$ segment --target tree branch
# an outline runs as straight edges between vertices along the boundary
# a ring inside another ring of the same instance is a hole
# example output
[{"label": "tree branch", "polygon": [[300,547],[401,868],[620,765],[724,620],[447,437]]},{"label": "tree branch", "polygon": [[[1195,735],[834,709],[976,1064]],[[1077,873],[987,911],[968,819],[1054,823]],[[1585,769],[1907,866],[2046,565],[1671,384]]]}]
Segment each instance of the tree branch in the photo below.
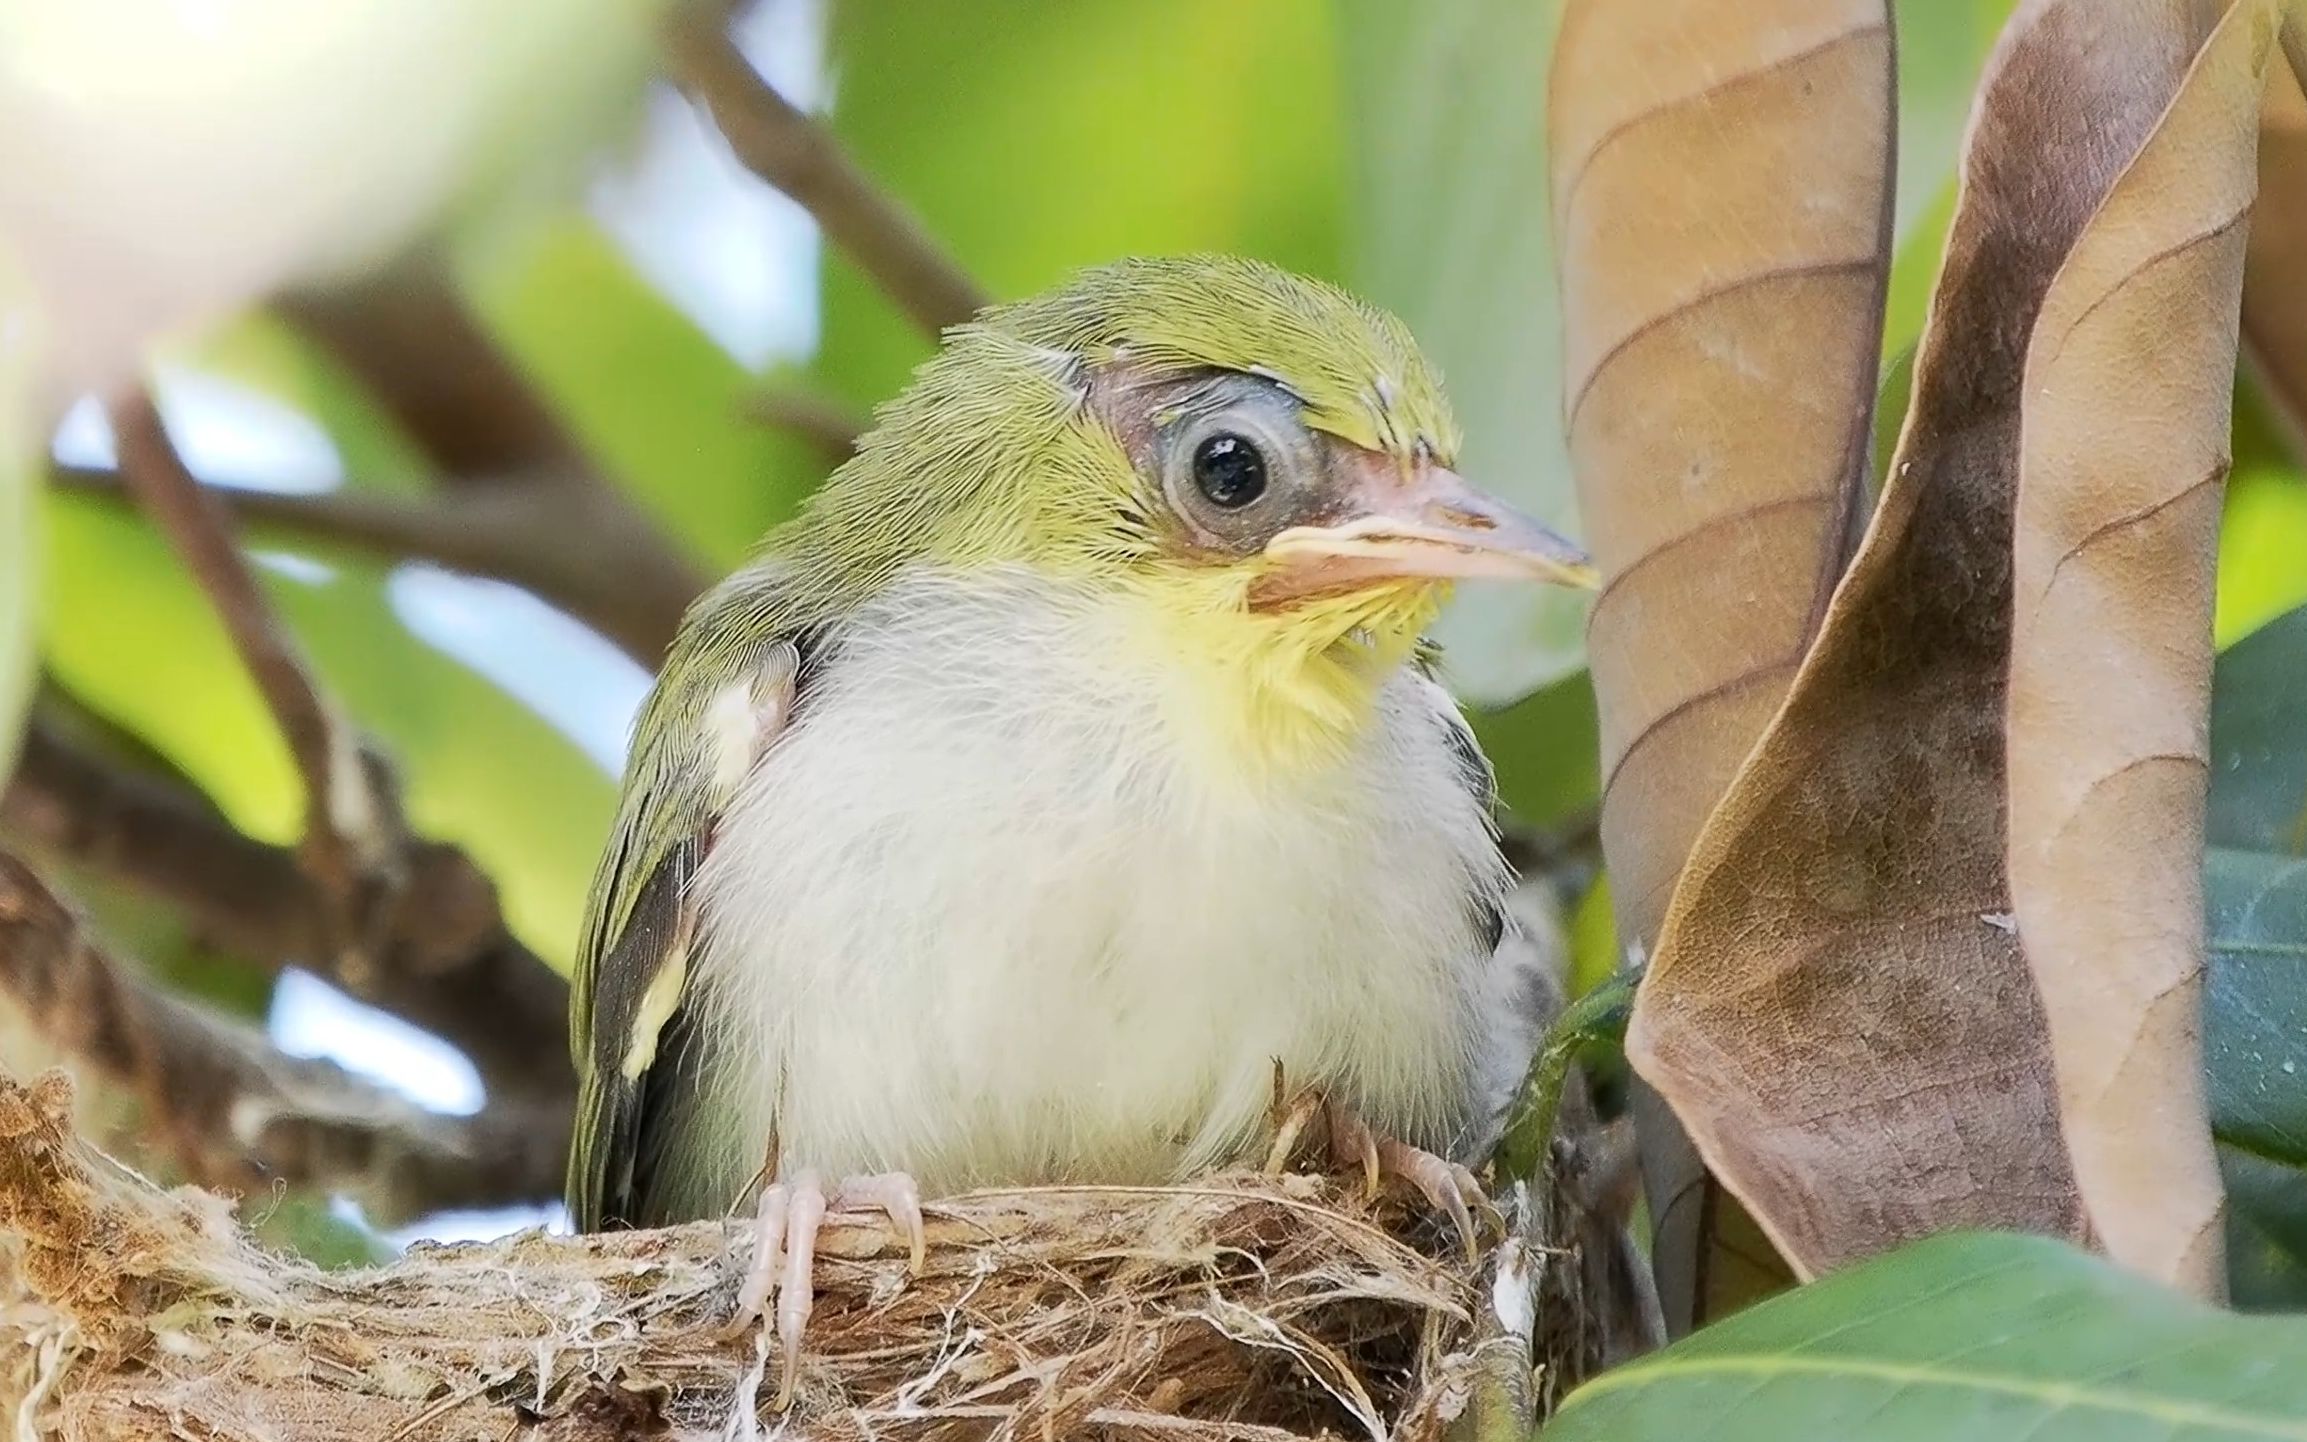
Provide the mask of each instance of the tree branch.
[{"label": "tree branch", "polygon": [[567,1100],[508,1097],[469,1119],[432,1115],[328,1062],[283,1056],[256,1031],[165,993],[91,942],[71,910],[18,858],[0,851],[0,990],[38,1031],[137,1099],[143,1132],[197,1184],[257,1195],[278,1181],[357,1196],[375,1222],[393,1226],[445,1208],[492,1206],[539,1200],[557,1194],[571,1114]]},{"label": "tree branch", "polygon": [[[521,586],[599,632],[644,668],[655,669],[701,582],[695,570],[661,547],[633,543],[622,506],[599,510],[603,491],[559,473],[501,477],[441,491],[420,501],[358,492],[289,493],[223,486],[208,488],[213,500],[240,523],[367,550],[385,558],[419,560]],[[132,500],[118,473],[101,467],[57,466],[51,472],[59,489],[115,500]]]},{"label": "tree branch", "polygon": [[455,1045],[472,1061],[492,1095],[520,1095],[559,1105],[575,1091],[566,1042],[567,984],[504,928],[493,884],[455,847],[418,839],[408,845],[405,881],[385,915],[371,965],[354,965],[332,942],[327,903],[292,851],[243,836],[200,793],[167,778],[137,771],[74,744],[36,710],[16,772],[0,795],[0,831],[57,862],[108,876],[173,908],[212,946],[272,970],[300,963],[359,997]]},{"label": "tree branch", "polygon": [[746,402],[748,416],[768,426],[785,431],[814,446],[835,467],[850,458],[871,423],[837,400],[798,387],[782,386],[760,391]]},{"label": "tree branch", "polygon": [[584,457],[547,406],[497,347],[453,288],[438,257],[421,252],[374,275],[323,290],[288,294],[274,302],[283,317],[345,367],[447,477],[459,484],[485,485],[548,472],[576,485],[587,480]]},{"label": "tree branch", "polygon": [[932,334],[969,319],[988,302],[984,294],[937,244],[911,209],[873,184],[830,133],[769,86],[728,36],[724,4],[681,3],[668,20],[667,47],[675,81],[709,111],[741,163],[809,211],[824,232],[922,329]]},{"label": "tree branch", "polygon": [[652,672],[660,663],[684,608],[706,587],[708,577],[620,487],[597,468],[471,313],[437,257],[423,252],[365,281],[277,302],[282,314],[353,374],[438,468],[450,494],[474,504],[422,525],[405,514],[357,517],[447,552],[461,548],[444,533],[448,527],[477,524],[487,538],[483,553],[464,566],[442,554],[434,559],[521,584],[592,625]]},{"label": "tree branch", "polygon": [[303,863],[334,901],[342,922],[340,948],[365,950],[372,915],[399,885],[400,820],[396,803],[381,783],[379,766],[347,719],[317,687],[293,641],[274,615],[235,543],[231,519],[219,501],[191,475],[175,451],[151,397],[140,394],[114,405],[112,419],[126,482],[208,598],[283,736],[304,784],[307,799]]}]

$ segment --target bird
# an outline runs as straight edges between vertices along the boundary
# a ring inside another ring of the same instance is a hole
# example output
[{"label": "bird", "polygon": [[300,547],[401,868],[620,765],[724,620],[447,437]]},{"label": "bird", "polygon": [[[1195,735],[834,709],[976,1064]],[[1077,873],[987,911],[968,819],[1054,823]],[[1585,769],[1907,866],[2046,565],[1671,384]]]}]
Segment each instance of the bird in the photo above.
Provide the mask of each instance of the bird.
[{"label": "bird", "polygon": [[921,1198],[999,1184],[1171,1182],[1252,1157],[1270,1132],[1277,1075],[1303,1085],[1368,1164],[1401,1174],[1460,1217],[1500,1008],[1495,966],[1511,875],[1498,847],[1493,776],[1423,637],[1455,581],[1500,577],[1592,587],[1594,569],[1571,541],[1475,487],[1452,468],[1462,441],[1437,373],[1401,321],[1336,287],[1246,258],[1202,255],[1114,260],[952,328],[846,462],[738,570],[689,609],[635,725],[621,796],[581,930],[571,1007],[579,1102],[566,1199],[580,1231],[726,1217],[753,1202],[759,1232],[737,1312],[774,1328],[789,1400],[810,1307],[815,1235],[828,1207],[885,1211],[922,1259]]}]

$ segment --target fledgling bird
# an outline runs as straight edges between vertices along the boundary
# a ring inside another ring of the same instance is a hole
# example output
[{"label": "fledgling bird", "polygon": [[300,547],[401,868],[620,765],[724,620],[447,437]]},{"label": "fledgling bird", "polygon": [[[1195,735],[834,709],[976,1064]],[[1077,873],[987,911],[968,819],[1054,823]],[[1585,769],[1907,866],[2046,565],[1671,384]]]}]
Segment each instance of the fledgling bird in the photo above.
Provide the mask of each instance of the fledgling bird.
[{"label": "fledgling bird", "polygon": [[1492,827],[1490,772],[1453,702],[1426,674],[1418,640],[1450,580],[1494,575],[1592,584],[1575,546],[1475,490],[1450,469],[1460,439],[1436,376],[1399,322],[1330,287],[1242,259],[1120,261],[955,329],[848,462],[748,565],[694,605],[639,721],[619,812],[592,894],[574,989],[575,1058],[583,1081],[568,1200],[580,1229],[724,1216],[763,1178],[751,1311],[772,1286],[788,1391],[809,1301],[814,1235],[827,1205],[882,1207],[920,1246],[919,1196],[999,1183],[1168,1181],[1246,1156],[1264,1134],[1275,1068],[1357,1120],[1377,1157],[1450,1206],[1462,1173],[1442,1164],[1476,1129],[1506,874]]}]

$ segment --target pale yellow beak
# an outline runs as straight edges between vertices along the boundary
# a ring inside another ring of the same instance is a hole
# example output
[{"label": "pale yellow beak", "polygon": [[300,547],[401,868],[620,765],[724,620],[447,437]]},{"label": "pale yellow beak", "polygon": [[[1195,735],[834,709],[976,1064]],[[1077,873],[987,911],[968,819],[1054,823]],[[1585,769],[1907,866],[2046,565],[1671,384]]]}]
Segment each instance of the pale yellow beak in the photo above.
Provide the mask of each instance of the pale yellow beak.
[{"label": "pale yellow beak", "polygon": [[1273,536],[1263,551],[1294,579],[1285,589],[1299,593],[1390,579],[1430,578],[1440,580],[1484,578],[1537,580],[1588,589],[1598,586],[1598,571],[1579,547],[1540,522],[1479,491],[1449,468],[1427,463],[1405,475],[1390,463],[1368,466],[1344,518],[1332,524],[1291,527]]}]

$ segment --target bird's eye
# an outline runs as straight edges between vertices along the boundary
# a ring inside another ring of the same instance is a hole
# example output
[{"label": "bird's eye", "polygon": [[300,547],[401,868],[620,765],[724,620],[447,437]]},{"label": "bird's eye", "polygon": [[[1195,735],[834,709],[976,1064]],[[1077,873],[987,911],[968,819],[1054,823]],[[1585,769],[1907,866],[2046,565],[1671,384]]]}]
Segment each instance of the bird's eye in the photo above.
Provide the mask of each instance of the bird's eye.
[{"label": "bird's eye", "polygon": [[1268,469],[1264,455],[1253,442],[1233,432],[1221,432],[1204,438],[1193,451],[1192,470],[1195,487],[1213,504],[1225,510],[1237,510],[1256,501],[1268,489]]},{"label": "bird's eye", "polygon": [[1169,513],[1180,523],[1190,546],[1234,558],[1255,554],[1277,529],[1302,518],[1318,499],[1325,473],[1320,451],[1302,417],[1300,402],[1267,380],[1237,373],[1191,376],[1175,382],[1175,407],[1159,415],[1152,476]]}]

